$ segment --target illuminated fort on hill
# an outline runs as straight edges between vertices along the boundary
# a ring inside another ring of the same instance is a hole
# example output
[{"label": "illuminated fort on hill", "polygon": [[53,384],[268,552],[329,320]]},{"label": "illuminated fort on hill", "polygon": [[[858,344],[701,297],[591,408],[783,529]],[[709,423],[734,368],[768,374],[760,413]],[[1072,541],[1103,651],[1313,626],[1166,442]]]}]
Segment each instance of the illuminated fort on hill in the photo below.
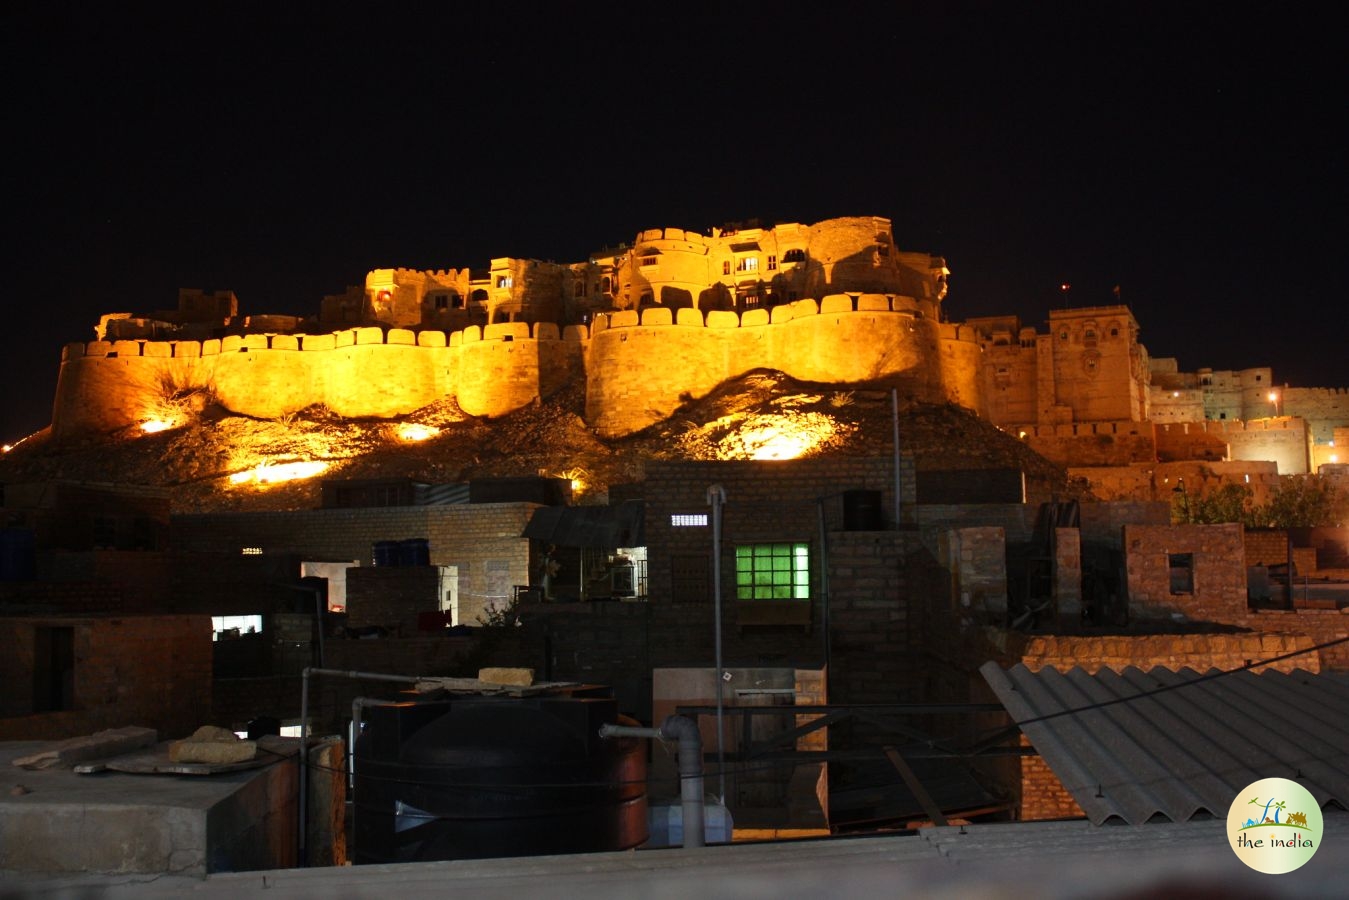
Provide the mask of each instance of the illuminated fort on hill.
[{"label": "illuminated fort on hill", "polygon": [[[895,387],[912,400],[963,406],[1026,439],[1050,457],[1066,438],[1080,455],[1086,435],[1106,447],[1098,466],[1155,460],[1158,444],[1180,440],[1191,454],[1277,460],[1286,475],[1334,460],[1334,429],[1349,422],[1349,399],[1342,390],[1275,387],[1269,368],[1181,374],[1174,360],[1150,360],[1131,311],[1123,305],[1051,310],[1043,332],[1008,315],[951,322],[943,311],[949,271],[943,257],[896,248],[889,219],[865,216],[769,227],[728,226],[705,234],[673,228],[644,230],[628,245],[599,250],[584,262],[562,263],[507,257],[491,259],[490,269],[373,269],[361,286],[323,299],[317,317],[241,316],[233,293],[182,290],[177,310],[104,315],[94,340],[64,347],[52,427],[57,436],[105,432],[144,422],[164,396],[200,390],[234,413],[272,419],[319,403],[343,417],[397,417],[449,397],[471,416],[500,416],[551,394],[574,379],[585,378],[587,423],[602,437],[621,437],[663,420],[686,399],[704,396],[723,381],[758,368],[775,369],[806,382]],[[1154,439],[1154,428],[1184,430]]]}]

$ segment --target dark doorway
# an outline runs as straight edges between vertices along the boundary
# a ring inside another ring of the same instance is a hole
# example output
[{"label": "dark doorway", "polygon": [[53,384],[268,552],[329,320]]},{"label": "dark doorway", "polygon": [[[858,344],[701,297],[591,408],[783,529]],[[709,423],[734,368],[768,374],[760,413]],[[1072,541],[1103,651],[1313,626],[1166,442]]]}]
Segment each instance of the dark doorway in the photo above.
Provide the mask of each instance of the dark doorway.
[{"label": "dark doorway", "polygon": [[34,651],[33,712],[42,712],[74,709],[74,627],[35,627]]}]

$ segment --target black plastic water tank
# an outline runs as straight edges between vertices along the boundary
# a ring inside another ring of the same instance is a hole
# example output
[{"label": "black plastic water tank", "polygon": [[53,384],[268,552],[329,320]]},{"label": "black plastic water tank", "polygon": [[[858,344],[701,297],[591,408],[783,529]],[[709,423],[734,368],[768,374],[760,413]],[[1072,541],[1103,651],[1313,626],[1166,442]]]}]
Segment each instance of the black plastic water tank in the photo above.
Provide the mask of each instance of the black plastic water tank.
[{"label": "black plastic water tank", "polygon": [[884,521],[881,511],[882,493],[876,490],[849,490],[842,493],[844,524],[844,531],[878,531],[884,529]]},{"label": "black plastic water tank", "polygon": [[408,539],[398,543],[398,565],[403,566],[430,566],[429,543],[428,539]]},{"label": "black plastic water tank", "polygon": [[636,739],[600,739],[599,726],[619,721],[613,697],[553,695],[522,698],[472,696],[368,708],[354,751],[354,861],[359,864],[590,852],[634,848],[647,839],[646,742]]},{"label": "black plastic water tank", "polygon": [[0,532],[0,582],[12,582],[33,581],[36,576],[35,532],[29,529],[11,528],[2,528]]},{"label": "black plastic water tank", "polygon": [[397,566],[399,562],[399,541],[380,541],[373,544],[373,566]]}]

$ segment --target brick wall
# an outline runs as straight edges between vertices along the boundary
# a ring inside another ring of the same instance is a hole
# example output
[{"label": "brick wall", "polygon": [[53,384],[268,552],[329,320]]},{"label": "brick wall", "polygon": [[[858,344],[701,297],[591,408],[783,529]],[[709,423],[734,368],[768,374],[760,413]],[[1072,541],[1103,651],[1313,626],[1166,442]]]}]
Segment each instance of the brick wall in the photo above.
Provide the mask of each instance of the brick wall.
[{"label": "brick wall", "polygon": [[972,527],[968,528],[955,528],[941,532],[938,542],[940,563],[951,573],[951,598],[982,619],[999,620],[1007,614],[1007,576],[1005,536],[1000,527]]},{"label": "brick wall", "polygon": [[[56,739],[86,734],[97,730],[133,725],[157,728],[162,739],[184,736],[208,721],[211,692],[211,626],[205,616],[121,616],[107,617],[0,619],[0,644],[8,649],[0,659],[0,740]],[[72,629],[74,651],[72,709],[33,713],[34,680],[42,666],[38,628]]]},{"label": "brick wall", "polygon": [[831,534],[829,560],[830,692],[836,702],[875,703],[912,701],[922,696],[924,679],[923,606],[945,603],[950,595],[949,583],[916,532],[841,532]]},{"label": "brick wall", "polygon": [[[1075,636],[1038,635],[1021,638],[1019,661],[1034,671],[1050,667],[1065,670],[1076,667],[1091,673],[1107,668],[1118,671],[1131,666],[1146,670],[1159,666],[1174,670],[1189,668],[1202,672],[1212,668],[1227,669],[1239,668],[1251,661],[1274,657],[1311,647],[1316,641],[1302,633],[1268,633],[1232,632],[1219,634],[1101,635]],[[1264,667],[1285,672],[1297,669],[1319,672],[1322,667],[1314,652]]]},{"label": "brick wall", "polygon": [[[1243,527],[1235,523],[1221,525],[1125,526],[1124,543],[1128,585],[1130,620],[1165,619],[1178,615],[1194,620],[1221,623],[1240,623],[1247,611]],[[1181,570],[1187,568],[1188,579],[1184,578]]]},{"label": "brick wall", "polygon": [[[1283,635],[1291,637],[1304,637],[1311,646],[1349,637],[1349,609],[1333,610],[1319,610],[1306,609],[1293,611],[1273,610],[1250,611],[1245,618],[1245,624],[1259,633]],[[1291,666],[1312,671],[1323,670],[1349,672],[1349,641],[1317,651],[1315,664],[1300,656],[1290,661]]]},{"label": "brick wall", "polygon": [[438,612],[447,587],[445,568],[438,566],[383,566],[354,568],[347,572],[347,611],[349,628],[380,626],[409,637],[417,633],[420,614]]},{"label": "brick wall", "polygon": [[[1020,781],[1014,794],[1019,802],[1017,818],[1026,821],[1033,821],[1069,818],[1084,818],[1085,814],[1058,777],[1039,755],[1020,757]],[[1021,747],[1030,747],[1030,742],[1023,734],[1020,739]]]},{"label": "brick wall", "polygon": [[1248,529],[1245,533],[1245,562],[1246,566],[1265,565],[1286,565],[1289,556],[1288,533],[1283,529]]},{"label": "brick wall", "polygon": [[30,582],[0,583],[0,612],[6,615],[45,614],[72,614],[115,613],[121,611],[123,604],[123,592],[120,586],[106,583],[78,582]]},{"label": "brick wall", "polygon": [[[276,603],[286,603],[285,590],[274,587],[275,579],[295,580],[300,560],[325,561],[360,560],[363,567],[371,564],[374,542],[418,538],[428,540],[430,564],[437,566],[457,566],[459,603],[468,606],[508,602],[516,585],[530,583],[530,541],[520,536],[537,505],[529,502],[356,509],[330,509],[261,513],[242,513],[175,516],[175,548],[182,554],[177,582],[194,585],[192,591],[179,591],[180,596],[200,597],[209,592],[216,604],[238,604],[249,598],[267,597]],[[195,582],[206,561],[228,565],[227,589]],[[261,556],[239,558],[243,547],[261,548]]]}]

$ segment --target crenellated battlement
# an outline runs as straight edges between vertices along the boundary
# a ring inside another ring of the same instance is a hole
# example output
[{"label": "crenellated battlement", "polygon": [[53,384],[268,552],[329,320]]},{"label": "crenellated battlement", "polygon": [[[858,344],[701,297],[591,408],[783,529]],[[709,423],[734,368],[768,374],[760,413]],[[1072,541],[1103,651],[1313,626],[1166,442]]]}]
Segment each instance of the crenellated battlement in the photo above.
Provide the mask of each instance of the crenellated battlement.
[{"label": "crenellated battlement", "polygon": [[[165,387],[210,389],[225,407],[247,416],[274,417],[320,402],[342,416],[400,416],[450,395],[471,415],[499,416],[548,394],[574,375],[587,377],[587,417],[601,434],[616,436],[644,427],[676,408],[682,397],[703,395],[725,379],[759,367],[777,368],[804,380],[844,383],[890,379],[905,384],[919,398],[957,401],[978,409],[980,398],[972,361],[979,352],[971,329],[926,318],[919,300],[901,295],[849,293],[742,311],[655,307],[598,315],[591,324],[501,322],[451,331],[365,326],[318,334],[242,334],[197,341],[116,340],[72,343],[65,346],[53,421],[58,434],[110,430],[144,421]],[[971,360],[942,375],[943,346],[947,357],[965,355]]]}]

